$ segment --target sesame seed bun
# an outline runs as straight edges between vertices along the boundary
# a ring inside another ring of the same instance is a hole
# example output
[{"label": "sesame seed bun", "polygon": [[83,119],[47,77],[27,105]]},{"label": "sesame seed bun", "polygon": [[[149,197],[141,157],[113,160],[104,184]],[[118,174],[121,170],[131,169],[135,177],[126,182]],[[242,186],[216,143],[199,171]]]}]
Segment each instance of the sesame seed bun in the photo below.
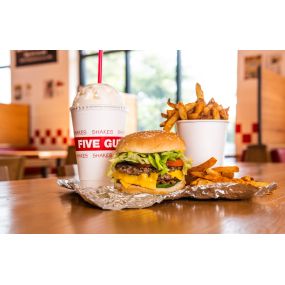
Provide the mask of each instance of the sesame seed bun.
[{"label": "sesame seed bun", "polygon": [[125,136],[119,143],[116,149],[117,154],[118,153],[126,152],[130,151],[140,153],[155,153],[160,152],[171,151],[175,150],[185,152],[185,145],[182,139],[177,135],[175,133],[162,131],[141,131],[143,132],[138,132]]}]

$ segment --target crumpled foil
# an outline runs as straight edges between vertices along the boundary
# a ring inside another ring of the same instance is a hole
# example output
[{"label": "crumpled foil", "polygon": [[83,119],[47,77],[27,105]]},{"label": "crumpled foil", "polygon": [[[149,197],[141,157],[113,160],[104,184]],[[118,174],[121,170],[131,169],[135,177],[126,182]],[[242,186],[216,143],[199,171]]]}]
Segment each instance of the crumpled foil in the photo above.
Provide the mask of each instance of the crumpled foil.
[{"label": "crumpled foil", "polygon": [[124,193],[119,191],[112,186],[103,186],[96,188],[81,188],[78,180],[72,179],[58,179],[57,183],[60,186],[76,192],[78,194],[87,202],[95,206],[108,210],[119,210],[127,208],[146,208],[158,203],[160,203],[165,200],[174,200],[182,198],[189,198],[202,200],[209,199],[225,199],[234,200],[249,199],[255,196],[263,196],[270,193],[277,188],[277,184],[274,182],[264,187],[255,187],[251,185],[232,183],[217,183],[204,185],[192,186],[188,185],[183,189],[164,195],[159,195],[143,193],[133,194]]}]

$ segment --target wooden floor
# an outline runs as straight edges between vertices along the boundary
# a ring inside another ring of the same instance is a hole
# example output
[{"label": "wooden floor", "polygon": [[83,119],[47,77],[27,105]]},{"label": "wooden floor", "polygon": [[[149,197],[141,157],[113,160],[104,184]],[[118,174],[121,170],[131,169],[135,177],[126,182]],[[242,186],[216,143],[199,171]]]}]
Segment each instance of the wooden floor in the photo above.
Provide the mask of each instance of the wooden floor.
[{"label": "wooden floor", "polygon": [[242,174],[249,174],[260,180],[275,181],[279,184],[279,188],[271,195],[264,197],[241,201],[200,201],[190,200],[168,201],[150,208],[137,210],[105,211],[91,206],[82,200],[78,195],[69,193],[64,189],[57,187],[55,178],[39,179],[0,183],[0,233],[285,233],[285,164],[240,164]]}]

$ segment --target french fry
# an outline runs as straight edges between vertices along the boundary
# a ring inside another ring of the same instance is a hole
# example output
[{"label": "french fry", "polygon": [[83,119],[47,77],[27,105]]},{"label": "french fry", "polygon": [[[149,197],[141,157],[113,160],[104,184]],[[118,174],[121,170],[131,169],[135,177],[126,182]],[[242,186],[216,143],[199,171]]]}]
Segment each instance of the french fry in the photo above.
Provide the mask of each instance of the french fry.
[{"label": "french fry", "polygon": [[185,108],[187,112],[191,111],[195,108],[196,104],[195,102],[193,103],[191,103],[185,104]]},{"label": "french fry", "polygon": [[187,114],[188,119],[190,120],[193,119],[191,120],[198,119],[199,118],[199,114],[197,113],[193,113],[191,114]]},{"label": "french fry", "polygon": [[204,171],[191,171],[190,174],[191,175],[195,177],[198,177],[203,178],[206,174],[205,175]]},{"label": "french fry", "polygon": [[175,108],[174,110],[167,110],[167,118],[169,118],[176,112]]},{"label": "french fry", "polygon": [[212,110],[213,119],[215,120],[219,120],[220,119],[220,115],[219,111],[217,107],[214,107]]},{"label": "french fry", "polygon": [[161,123],[160,122],[160,127],[164,127],[166,123],[166,121],[165,121]]},{"label": "french fry", "polygon": [[221,173],[218,172],[210,168],[206,169],[205,171],[208,175],[217,176],[221,176]]},{"label": "french fry", "polygon": [[215,183],[224,183],[226,182],[231,183],[235,183],[254,186],[255,187],[266,187],[269,183],[265,182],[261,182],[255,181],[251,176],[246,176],[239,178],[234,178],[234,173],[238,172],[239,168],[236,166],[231,166],[217,167],[211,168],[216,162],[216,158],[212,158],[202,164],[192,168],[188,170],[187,180],[186,178],[187,183],[193,186],[200,185],[210,184]]},{"label": "french fry", "polygon": [[233,181],[229,178],[225,177],[219,175],[219,176],[214,175],[210,175],[203,172],[191,172],[191,175],[197,177],[201,178],[214,182],[230,182]]},{"label": "french fry", "polygon": [[197,179],[190,184],[193,185],[205,185],[213,182],[210,181],[205,179],[199,178]]},{"label": "french fry", "polygon": [[[197,99],[196,102],[192,102],[190,103],[184,104],[180,102],[176,104],[172,102],[168,98],[167,104],[171,109],[167,110],[166,113],[161,113],[162,118],[167,120],[159,125],[164,128],[164,130],[170,131],[173,126],[177,120],[198,120],[203,119],[207,120],[211,119],[218,120],[222,119],[223,120],[228,120],[228,114],[229,108],[225,109],[220,105],[212,98],[206,105],[204,98],[204,93],[199,83],[196,83],[196,95]],[[178,119],[177,116],[177,111],[178,113]]]},{"label": "french fry", "polygon": [[169,132],[175,123],[179,118],[179,114],[177,110],[165,123],[164,126],[164,130]]},{"label": "french fry", "polygon": [[255,180],[251,177],[249,176],[245,176],[240,178],[245,181],[250,181],[248,182]]},{"label": "french fry", "polygon": [[208,101],[208,105],[214,105],[216,103],[214,99],[215,98],[211,98],[209,102]]},{"label": "french fry", "polygon": [[184,104],[181,102],[180,102],[176,105],[178,106],[178,110],[180,119],[185,120],[187,120],[187,111]]},{"label": "french fry", "polygon": [[167,104],[168,106],[174,109],[176,109],[176,104],[173,103],[169,100],[171,99],[168,99]]},{"label": "french fry", "polygon": [[217,159],[213,157],[211,158],[205,162],[197,166],[191,168],[187,171],[190,173],[195,171],[202,172],[207,169],[212,167],[212,166],[216,164],[217,160]]},{"label": "french fry", "polygon": [[221,172],[221,175],[228,178],[232,178],[230,179],[234,178],[234,172]]},{"label": "french fry", "polygon": [[199,100],[196,104],[194,113],[197,113],[199,116],[203,110],[205,106],[205,102],[201,100]]},{"label": "french fry", "polygon": [[268,186],[269,183],[265,182],[262,182],[252,181],[250,182],[249,183],[249,184],[255,187],[264,187]]},{"label": "french fry", "polygon": [[237,166],[223,166],[219,167],[215,167],[212,169],[218,172],[239,172],[239,167]]},{"label": "french fry", "polygon": [[217,105],[216,107],[220,114],[221,109],[222,111],[223,109],[222,105]]},{"label": "french fry", "polygon": [[196,93],[197,99],[201,99],[204,100],[204,94],[201,87],[199,83],[196,83]]},{"label": "french fry", "polygon": [[227,120],[228,118],[228,116],[225,109],[221,109],[223,110],[220,110],[220,117],[223,119]]},{"label": "french fry", "polygon": [[250,185],[254,187],[266,187],[269,183],[265,182],[261,182],[255,181],[251,176],[246,176],[239,178],[234,178],[234,173],[238,172],[239,168],[236,166],[231,166],[217,167],[211,168],[216,162],[215,158],[212,158],[202,164],[192,168],[188,172],[186,179],[187,184],[193,186],[210,184],[217,183],[235,183],[247,185]]},{"label": "french fry", "polygon": [[203,110],[203,115],[208,116],[210,114],[210,110],[211,110],[209,106],[205,106]]},{"label": "french fry", "polygon": [[190,119],[200,119],[201,115],[201,113],[202,113],[205,106],[205,105],[204,101],[199,100],[196,104],[195,109],[194,107],[194,112],[190,114],[187,114],[189,120]]}]

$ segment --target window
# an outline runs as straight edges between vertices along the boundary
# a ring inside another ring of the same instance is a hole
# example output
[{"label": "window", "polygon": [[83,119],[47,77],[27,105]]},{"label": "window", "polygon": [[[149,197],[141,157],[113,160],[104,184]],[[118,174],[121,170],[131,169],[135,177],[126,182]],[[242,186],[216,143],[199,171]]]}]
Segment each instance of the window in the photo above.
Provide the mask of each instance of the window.
[{"label": "window", "polygon": [[10,52],[9,50],[3,51],[4,50],[0,51],[0,103],[7,103],[5,104],[11,103],[11,80],[10,61]]},{"label": "window", "polygon": [[[120,91],[137,94],[138,98],[138,122],[139,130],[156,129],[161,121],[160,113],[166,109],[166,101],[169,97],[172,101],[182,101],[187,102],[195,100],[195,83],[199,81],[204,91],[206,101],[214,97],[218,103],[224,106],[230,106],[231,111],[230,124],[228,134],[226,150],[226,155],[235,155],[234,133],[236,104],[237,51],[215,51],[211,50],[197,51],[190,50],[184,51],[125,51],[121,50],[119,51],[105,51],[103,61],[103,81],[108,83]],[[80,72],[82,85],[97,82],[97,51],[80,51]]]},{"label": "window", "polygon": [[176,69],[176,52],[156,52],[134,51],[130,54],[131,84],[130,82],[131,89],[131,93],[138,95],[138,124],[139,130],[153,129],[157,129],[160,121],[162,120],[160,113],[167,109],[166,102],[166,98],[170,98],[172,101],[176,101],[176,83],[175,79]]},{"label": "window", "polygon": [[197,52],[187,50],[187,51],[181,50],[182,66],[182,101],[187,102],[195,99],[195,83],[199,82],[203,89],[206,101],[210,100],[213,96],[217,102],[225,107],[230,107],[230,117],[229,119],[230,123],[228,127],[226,148],[225,153],[228,155],[235,155],[235,129],[236,107],[236,95],[237,73],[237,52],[233,50],[209,50],[211,49]]},{"label": "window", "polygon": [[[123,91],[125,88],[125,51],[115,51],[113,52],[105,52],[103,59],[103,82],[105,82],[116,88],[118,90]],[[98,58],[97,53],[94,53],[94,51],[85,51],[81,53],[81,64],[84,71],[84,75],[82,81],[81,79],[81,84],[85,85],[95,83],[97,82],[98,73],[97,64]]]}]

